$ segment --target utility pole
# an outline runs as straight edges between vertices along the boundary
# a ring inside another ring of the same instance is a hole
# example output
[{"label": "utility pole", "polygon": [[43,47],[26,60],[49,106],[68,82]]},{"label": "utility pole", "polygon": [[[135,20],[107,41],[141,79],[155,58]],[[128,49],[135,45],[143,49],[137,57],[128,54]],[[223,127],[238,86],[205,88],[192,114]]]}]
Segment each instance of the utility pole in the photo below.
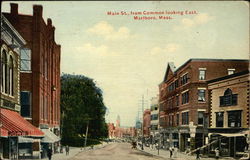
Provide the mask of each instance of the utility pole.
[{"label": "utility pole", "polygon": [[85,139],[84,147],[86,150],[87,139],[88,133],[89,123],[89,119],[87,122],[87,126],[86,130]]},{"label": "utility pole", "polygon": [[142,142],[141,149],[144,150],[143,146],[144,140],[144,95],[142,95]]}]

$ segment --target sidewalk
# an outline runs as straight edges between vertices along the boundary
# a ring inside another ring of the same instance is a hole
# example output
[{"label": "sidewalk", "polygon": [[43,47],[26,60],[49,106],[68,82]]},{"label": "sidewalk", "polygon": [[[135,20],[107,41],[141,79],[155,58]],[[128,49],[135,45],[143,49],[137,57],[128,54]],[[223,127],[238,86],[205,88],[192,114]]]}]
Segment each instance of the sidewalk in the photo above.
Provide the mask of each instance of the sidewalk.
[{"label": "sidewalk", "polygon": [[[65,149],[63,153],[57,153],[52,155],[52,160],[69,160],[81,152],[85,152],[91,150],[92,150],[92,148],[91,147],[87,147],[84,149],[85,148],[75,147],[70,147],[69,154],[70,155],[66,155]],[[98,145],[93,146],[93,149],[94,149],[98,149],[107,146],[105,145],[109,145],[107,143],[103,143]],[[42,159],[45,160],[49,158],[47,158]]]},{"label": "sidewalk", "polygon": [[[158,150],[149,148],[150,147],[144,147],[143,153],[144,152],[146,152],[153,155],[168,159],[170,159],[170,152],[167,150],[159,150],[159,156],[158,154]],[[173,153],[172,159],[175,160],[194,160],[196,159],[196,155],[195,154],[193,155],[188,155],[184,153],[180,152],[176,152],[178,153]],[[200,160],[215,160],[215,158],[200,157]],[[228,158],[220,158],[220,160],[225,160],[234,159],[230,157]],[[140,147],[137,148],[142,151]]]}]

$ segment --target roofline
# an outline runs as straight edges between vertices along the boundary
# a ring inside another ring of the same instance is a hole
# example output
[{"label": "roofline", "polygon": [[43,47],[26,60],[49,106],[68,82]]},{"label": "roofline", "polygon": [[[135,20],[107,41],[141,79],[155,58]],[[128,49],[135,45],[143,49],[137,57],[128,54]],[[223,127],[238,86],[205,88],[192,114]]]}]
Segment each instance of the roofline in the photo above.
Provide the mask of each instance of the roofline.
[{"label": "roofline", "polygon": [[239,76],[247,74],[249,74],[249,70],[247,70],[233,74],[218,78],[207,81],[207,83],[211,83],[220,81],[228,79]]},{"label": "roofline", "polygon": [[188,64],[189,62],[194,61],[207,61],[205,62],[210,61],[226,61],[241,62],[245,62],[243,61],[248,62],[250,61],[247,59],[220,59],[206,58],[192,58],[186,61],[186,62],[176,69],[175,74],[177,72],[182,68]]}]

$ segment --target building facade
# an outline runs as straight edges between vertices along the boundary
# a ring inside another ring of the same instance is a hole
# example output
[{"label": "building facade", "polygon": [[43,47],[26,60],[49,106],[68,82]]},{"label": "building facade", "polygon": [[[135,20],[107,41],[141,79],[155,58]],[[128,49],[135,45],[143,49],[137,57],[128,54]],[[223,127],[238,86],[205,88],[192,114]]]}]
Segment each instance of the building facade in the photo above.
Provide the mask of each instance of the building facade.
[{"label": "building facade", "polygon": [[249,139],[249,104],[249,90],[250,86],[249,79],[249,71],[247,70],[245,71],[226,76],[215,79],[208,82],[209,95],[210,103],[210,111],[209,132],[210,142],[216,142],[211,145],[210,150],[212,154],[215,148],[219,148],[221,156],[230,156],[232,157],[241,156],[238,154],[248,150],[250,142]]},{"label": "building facade", "polygon": [[150,105],[151,114],[150,131],[151,143],[155,143],[156,138],[157,139],[156,137],[159,137],[159,129],[158,131],[159,123],[159,103],[158,105],[159,101],[159,96],[155,96],[157,97],[153,97],[151,100],[151,107]]},{"label": "building facade", "polygon": [[[27,121],[19,114],[21,109],[20,104],[20,54],[26,42],[23,38],[5,17],[5,16],[1,14],[1,44],[0,42],[1,49],[0,60],[1,58],[0,77],[0,126],[0,159],[4,158],[11,159],[16,159],[20,158],[20,154],[24,148],[19,144],[26,137],[36,137],[38,141],[42,138],[43,132],[38,129]],[[25,153],[33,154],[32,147],[30,151]]]},{"label": "building facade", "polygon": [[190,59],[178,68],[175,67],[173,63],[169,63],[166,72],[163,82],[159,86],[160,97],[159,95],[160,129],[162,140],[162,145],[167,148],[170,147],[178,147],[181,151],[185,151],[187,149],[192,149],[203,146],[207,140],[208,134],[208,121],[209,115],[208,104],[208,97],[207,80],[209,80],[230,74],[239,72],[248,69],[248,60],[235,60],[213,59]]},{"label": "building facade", "polygon": [[146,109],[145,111],[144,109],[143,118],[143,136],[145,137],[149,137],[150,135],[150,130],[151,124],[150,126],[151,118],[151,113],[150,109]]},{"label": "building facade", "polygon": [[[39,5],[33,5],[33,15],[18,14],[18,4],[11,3],[11,13],[4,13],[5,16],[25,40],[27,42],[20,52],[20,83],[21,115],[35,126],[41,129],[45,134],[45,138],[41,140],[42,147],[38,144],[32,148],[39,150],[46,150],[47,146],[59,141],[59,138],[53,139],[48,137],[53,137],[60,136],[60,45],[57,45],[55,41],[55,28],[52,24],[52,20],[48,19],[46,24],[43,18],[43,7]],[[57,136],[50,136],[55,135]]]}]

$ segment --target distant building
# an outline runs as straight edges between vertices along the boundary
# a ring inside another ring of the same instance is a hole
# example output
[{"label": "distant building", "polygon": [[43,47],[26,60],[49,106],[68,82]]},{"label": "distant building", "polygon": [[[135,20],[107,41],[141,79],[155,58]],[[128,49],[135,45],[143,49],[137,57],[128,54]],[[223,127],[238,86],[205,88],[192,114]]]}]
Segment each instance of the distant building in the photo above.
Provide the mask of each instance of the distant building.
[{"label": "distant building", "polygon": [[249,103],[250,85],[249,81],[250,75],[248,70],[245,71],[240,72],[208,81],[208,87],[210,95],[209,97],[210,101],[210,111],[209,132],[210,142],[214,142],[210,148],[210,152],[217,148],[221,151],[221,156],[229,156],[233,157],[240,156],[236,154],[246,151],[250,144],[249,140],[250,136],[249,128],[250,130],[249,111]]},{"label": "distant building", "polygon": [[143,133],[144,137],[149,137],[150,135],[150,124],[151,118],[150,111],[151,113],[150,109],[146,109],[145,111],[144,109],[143,118]]},{"label": "distant building", "polygon": [[213,59],[190,59],[178,68],[176,68],[172,62],[168,64],[163,82],[159,86],[160,96],[159,94],[160,130],[162,139],[162,143],[166,148],[174,146],[178,147],[182,152],[189,148],[193,149],[204,145],[208,136],[208,129],[209,107],[207,81],[213,79],[242,71],[248,69],[249,64],[248,60]]},{"label": "distant building", "polygon": [[151,108],[150,106],[151,114],[151,119],[150,126],[151,124],[150,129],[150,133],[152,140],[151,138],[152,142],[155,138],[156,137],[160,136],[159,135],[159,129],[158,131],[159,123],[159,96],[155,97],[154,96],[151,100]]},{"label": "distant building", "polygon": [[[21,109],[20,106],[20,84],[20,53],[22,49],[26,42],[23,38],[5,17],[5,16],[1,14],[1,40],[0,47],[1,45],[0,62],[0,124],[0,159],[18,159],[22,155],[23,147],[21,143],[24,139],[34,140],[31,138],[24,138],[27,137],[36,137],[38,142],[44,136],[43,132],[31,124],[27,121],[19,114]],[[29,148],[28,154],[33,154],[32,148]]]},{"label": "distant building", "polygon": [[33,144],[33,149],[39,152],[48,148],[48,145],[53,145],[55,150],[59,144],[60,128],[60,53],[61,47],[55,41],[55,28],[52,24],[52,20],[48,19],[46,24],[43,18],[43,7],[40,5],[33,5],[33,15],[18,14],[18,4],[11,3],[11,13],[4,13],[5,16],[25,40],[27,43],[20,52],[20,77],[21,115],[27,120],[40,129],[45,133],[45,137],[41,141],[42,146],[38,144]]}]

